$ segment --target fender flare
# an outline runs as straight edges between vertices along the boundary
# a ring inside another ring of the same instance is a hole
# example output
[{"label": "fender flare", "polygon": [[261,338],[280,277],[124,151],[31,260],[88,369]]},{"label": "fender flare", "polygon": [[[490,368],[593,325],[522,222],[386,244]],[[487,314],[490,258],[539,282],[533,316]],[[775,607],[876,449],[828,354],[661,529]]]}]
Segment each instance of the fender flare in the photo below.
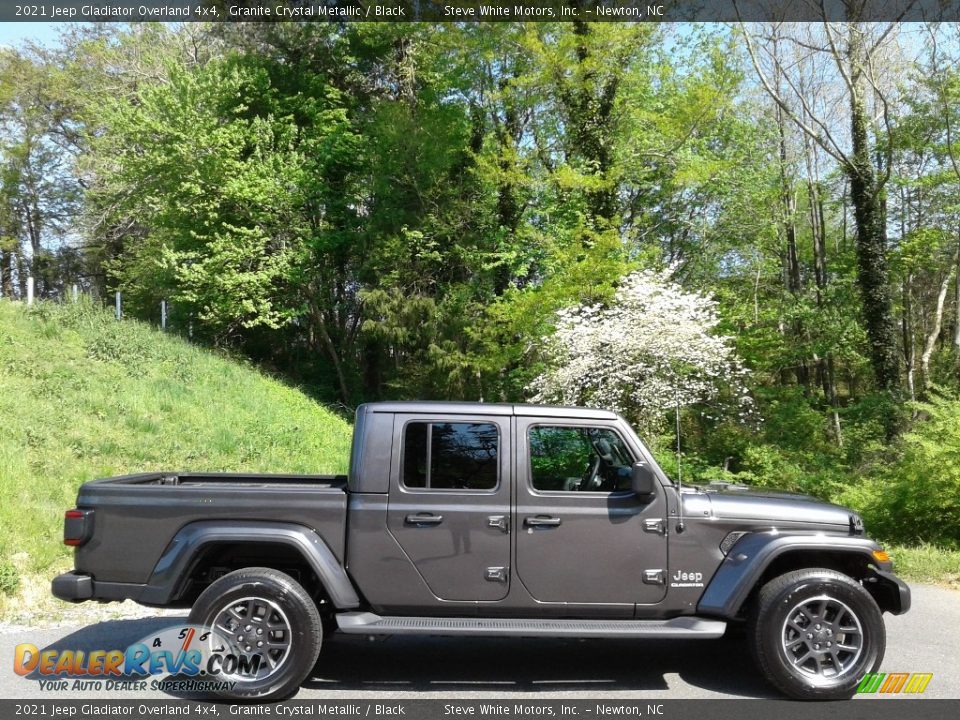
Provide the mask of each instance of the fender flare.
[{"label": "fender flare", "polygon": [[311,528],[291,523],[248,521],[198,521],[182,527],[167,547],[155,566],[148,582],[138,600],[143,603],[153,605],[165,605],[172,601],[181,582],[199,553],[211,543],[279,543],[295,549],[314,571],[328,593],[332,604],[339,609],[352,609],[360,606],[360,601],[343,567],[321,537]]},{"label": "fender flare", "polygon": [[882,571],[890,571],[890,563],[879,563],[871,553],[881,547],[866,537],[813,535],[787,535],[769,532],[755,532],[744,536],[731,549],[711,579],[698,603],[697,610],[699,614],[716,616],[733,619],[737,615],[755,585],[772,562],[786,553],[798,550],[848,553],[859,556]]}]

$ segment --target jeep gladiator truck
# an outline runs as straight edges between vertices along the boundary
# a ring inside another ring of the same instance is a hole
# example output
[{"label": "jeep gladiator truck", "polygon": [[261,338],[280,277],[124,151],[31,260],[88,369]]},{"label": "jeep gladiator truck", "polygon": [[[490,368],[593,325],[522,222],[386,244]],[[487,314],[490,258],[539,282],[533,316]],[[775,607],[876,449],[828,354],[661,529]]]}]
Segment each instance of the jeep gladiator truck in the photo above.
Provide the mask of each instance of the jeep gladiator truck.
[{"label": "jeep gladiator truck", "polygon": [[153,607],[191,607],[190,622],[216,631],[264,660],[224,694],[229,698],[276,699],[293,695],[317,662],[323,635],[330,632],[369,635],[416,634],[615,638],[719,638],[731,624],[745,627],[747,644],[764,676],[787,696],[806,699],[848,698],[865,674],[879,669],[886,645],[882,612],[906,613],[911,592],[893,573],[889,556],[865,535],[861,519],[852,511],[803,496],[739,489],[680,488],[670,480],[623,418],[603,410],[501,404],[394,402],[366,404],[357,409],[349,476],[240,475],[151,473],[91,481],[80,487],[76,508],[66,512],[64,542],[75,547],[75,570],[53,579],[52,594],[66,601],[130,599]]}]

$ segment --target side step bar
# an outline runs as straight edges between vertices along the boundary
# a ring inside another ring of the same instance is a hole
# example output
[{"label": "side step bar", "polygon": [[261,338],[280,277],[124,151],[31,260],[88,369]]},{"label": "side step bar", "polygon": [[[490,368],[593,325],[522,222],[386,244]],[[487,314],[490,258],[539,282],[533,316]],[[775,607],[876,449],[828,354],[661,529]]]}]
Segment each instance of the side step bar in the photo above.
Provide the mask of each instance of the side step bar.
[{"label": "side step bar", "polygon": [[368,612],[347,612],[336,615],[339,631],[350,634],[389,635],[525,636],[600,638],[688,638],[707,639],[720,638],[724,633],[727,625],[724,621],[685,616],[667,620],[597,620],[489,618],[407,617],[384,617]]}]

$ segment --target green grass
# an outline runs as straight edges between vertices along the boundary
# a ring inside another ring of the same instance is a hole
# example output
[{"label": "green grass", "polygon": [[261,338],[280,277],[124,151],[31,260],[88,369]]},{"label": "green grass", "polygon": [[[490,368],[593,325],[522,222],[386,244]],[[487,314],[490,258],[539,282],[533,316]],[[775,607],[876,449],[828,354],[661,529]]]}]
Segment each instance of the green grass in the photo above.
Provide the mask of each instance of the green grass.
[{"label": "green grass", "polygon": [[938,584],[960,589],[960,551],[946,549],[932,545],[921,545],[916,547],[896,546],[887,547],[893,559],[895,572],[903,578],[912,582]]},{"label": "green grass", "polygon": [[345,473],[348,464],[351,426],[297,390],[268,377],[244,363],[198,347],[135,321],[117,322],[111,314],[87,302],[74,305],[39,304],[31,308],[0,300],[0,595],[15,593],[18,576],[34,576],[68,564],[68,552],[61,542],[63,511],[73,506],[78,486],[92,478],[151,470],[250,471]]}]

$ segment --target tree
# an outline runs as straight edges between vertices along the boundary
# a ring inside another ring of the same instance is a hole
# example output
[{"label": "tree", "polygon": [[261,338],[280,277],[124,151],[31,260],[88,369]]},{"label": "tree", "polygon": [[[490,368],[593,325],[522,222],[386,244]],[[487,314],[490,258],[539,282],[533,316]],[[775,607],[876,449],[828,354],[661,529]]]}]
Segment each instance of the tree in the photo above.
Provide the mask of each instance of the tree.
[{"label": "tree", "polygon": [[[862,299],[863,317],[870,345],[870,356],[877,387],[896,396],[900,383],[897,341],[888,276],[886,223],[883,193],[890,171],[891,146],[889,139],[891,104],[890,89],[883,83],[881,59],[895,32],[895,23],[878,27],[859,22],[860,4],[852,3],[848,5],[849,21],[841,27],[846,36],[841,38],[836,27],[826,22],[820,35],[801,34],[800,30],[788,39],[803,50],[803,60],[793,64],[793,72],[817,55],[830,58],[847,104],[849,144],[844,143],[822,107],[817,107],[801,89],[801,85],[783,64],[771,38],[780,39],[779,25],[773,26],[775,31],[760,38],[741,24],[747,49],[762,85],[784,114],[814,142],[836,160],[848,178],[856,230],[858,282]],[[785,77],[787,88],[778,88],[764,65],[772,65],[777,77]],[[894,431],[891,418],[888,433]]]},{"label": "tree", "polygon": [[[99,140],[101,184],[95,189],[100,207],[109,208],[108,223],[130,218],[143,230],[140,239],[130,238],[112,271],[132,308],[147,312],[165,298],[173,301],[183,324],[189,315],[204,325],[214,337],[225,340],[242,328],[282,326],[298,314],[297,294],[288,287],[296,264],[303,252],[308,223],[304,208],[305,170],[316,158],[307,159],[297,146],[298,131],[289,116],[272,107],[270,81],[262,69],[244,62],[215,61],[197,69],[172,67],[167,82],[143,87],[135,105],[120,101],[103,109],[109,132]],[[327,132],[336,133],[339,116],[336,109],[324,108]],[[314,138],[319,154],[321,138]]]},{"label": "tree", "polygon": [[58,144],[58,128],[63,119],[64,109],[52,84],[53,68],[34,52],[5,49],[0,49],[0,269],[0,292],[13,295],[15,275],[18,296],[24,294],[27,274],[35,278],[37,292],[40,297],[54,294],[61,279],[53,276],[53,256],[71,233],[71,223],[78,211],[79,189],[71,155]]},{"label": "tree", "polygon": [[715,333],[719,320],[715,302],[704,295],[687,292],[670,279],[670,272],[637,271],[625,277],[609,305],[582,305],[561,310],[555,335],[543,339],[548,345],[548,369],[533,381],[534,400],[608,408],[622,413],[649,431],[655,429],[666,411],[674,407],[708,403],[728,394],[739,413],[747,413],[752,403],[744,388],[745,369],[733,350],[730,338]]}]

